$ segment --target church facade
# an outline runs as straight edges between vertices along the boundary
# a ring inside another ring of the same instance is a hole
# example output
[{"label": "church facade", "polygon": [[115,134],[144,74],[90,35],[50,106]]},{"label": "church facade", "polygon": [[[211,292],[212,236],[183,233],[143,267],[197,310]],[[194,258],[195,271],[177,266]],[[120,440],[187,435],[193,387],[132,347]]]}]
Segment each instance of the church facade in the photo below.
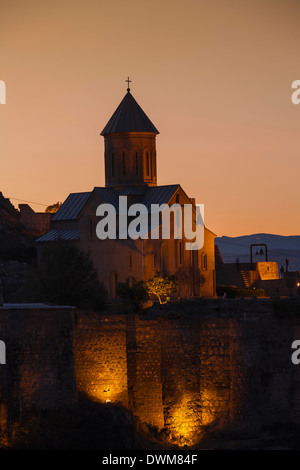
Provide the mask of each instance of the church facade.
[{"label": "church facade", "polygon": [[[182,208],[186,204],[192,205],[194,220],[196,216],[196,201],[189,197],[180,184],[157,186],[157,170],[156,137],[159,132],[136,101],[128,88],[125,96],[101,133],[104,138],[105,187],[95,187],[91,192],[71,193],[51,220],[51,230],[37,240],[39,255],[42,256],[43,246],[59,238],[74,243],[83,251],[89,252],[100,279],[104,284],[110,299],[116,298],[118,282],[123,282],[128,279],[145,280],[152,277],[158,272],[168,275],[176,275],[178,282],[177,296],[181,298],[202,297],[214,297],[216,292],[215,258],[214,241],[216,235],[204,226],[204,243],[200,250],[185,250],[186,239],[183,233],[182,239],[175,239],[173,235],[167,239],[161,237],[161,219],[158,227],[159,233],[155,239],[150,233],[136,239],[131,238],[99,239],[95,230],[100,219],[96,215],[97,207],[102,204],[109,204],[114,207],[118,216],[120,196],[126,196],[128,208],[135,204],[142,204],[150,211],[153,204],[170,206],[178,203]],[[174,230],[174,220],[171,216],[171,235]]]}]

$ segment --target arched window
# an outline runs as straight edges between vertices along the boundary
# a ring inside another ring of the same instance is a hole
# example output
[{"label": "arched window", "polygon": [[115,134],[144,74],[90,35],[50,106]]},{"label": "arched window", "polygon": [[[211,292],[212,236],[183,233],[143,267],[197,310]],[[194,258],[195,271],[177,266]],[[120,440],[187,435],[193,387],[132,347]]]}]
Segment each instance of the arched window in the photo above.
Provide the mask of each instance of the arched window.
[{"label": "arched window", "polygon": [[163,274],[163,275],[167,275],[169,272],[169,254],[168,245],[165,241],[161,246],[160,256],[161,264],[161,270]]},{"label": "arched window", "polygon": [[178,242],[178,265],[182,265],[183,263],[183,255],[182,242],[180,239]]},{"label": "arched window", "polygon": [[88,239],[90,240],[94,240],[95,238],[96,229],[95,228],[95,222],[91,219],[89,219],[88,222]]},{"label": "arched window", "polygon": [[111,156],[111,176],[114,177],[115,175],[115,170],[114,157],[114,153],[112,153]]},{"label": "arched window", "polygon": [[123,151],[122,160],[122,171],[124,177],[126,173],[126,165],[125,158],[125,154]]},{"label": "arched window", "polygon": [[146,175],[149,176],[150,174],[150,162],[149,153],[147,150],[146,155]]},{"label": "arched window", "polygon": [[138,158],[138,154],[136,151],[135,158],[135,163],[136,175],[137,177],[139,173]]},{"label": "arched window", "polygon": [[202,270],[207,270],[207,255],[206,253],[202,253],[201,256],[201,266]]}]

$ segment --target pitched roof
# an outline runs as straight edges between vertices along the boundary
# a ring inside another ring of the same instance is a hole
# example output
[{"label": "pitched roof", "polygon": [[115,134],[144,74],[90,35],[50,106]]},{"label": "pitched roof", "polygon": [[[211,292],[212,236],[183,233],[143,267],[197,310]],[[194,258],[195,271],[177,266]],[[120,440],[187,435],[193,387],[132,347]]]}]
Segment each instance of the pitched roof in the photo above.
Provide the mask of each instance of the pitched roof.
[{"label": "pitched roof", "polygon": [[113,205],[116,209],[118,208],[119,200],[118,195],[113,189],[104,187],[95,187],[94,190],[100,197],[105,203],[108,203]]},{"label": "pitched roof", "polygon": [[[149,211],[151,208],[151,204],[159,204],[159,205],[168,203],[170,199],[180,185],[176,183],[175,185],[155,186],[146,189],[146,192],[140,192],[127,188],[127,191],[120,193],[123,195],[136,193],[145,196],[141,198],[140,203],[144,204]],[[52,217],[52,221],[72,220],[76,220],[92,193],[93,192],[75,193],[71,193],[57,212]],[[104,187],[95,187],[94,190],[101,198],[106,203],[112,204],[118,212],[119,202],[119,194],[114,191],[113,189]]]},{"label": "pitched roof", "polygon": [[56,213],[52,216],[52,221],[65,220],[73,220],[77,218],[81,210],[84,206],[92,192],[84,192],[82,193],[71,193],[67,198],[63,204]]},{"label": "pitched roof", "polygon": [[151,204],[167,204],[173,195],[180,185],[178,184],[174,184],[176,185],[155,186],[148,188],[142,202],[147,208],[149,211],[151,208]]},{"label": "pitched roof", "polygon": [[50,231],[41,237],[36,240],[36,242],[45,242],[59,240],[59,239],[64,240],[78,240],[79,238],[79,228],[77,227],[72,227],[74,228],[62,229],[58,229],[60,230],[54,229],[50,230]]},{"label": "pitched roof", "polygon": [[139,132],[146,132],[159,134],[159,132],[147,116],[129,91],[127,93],[106,125],[101,133],[103,135],[114,133]]}]

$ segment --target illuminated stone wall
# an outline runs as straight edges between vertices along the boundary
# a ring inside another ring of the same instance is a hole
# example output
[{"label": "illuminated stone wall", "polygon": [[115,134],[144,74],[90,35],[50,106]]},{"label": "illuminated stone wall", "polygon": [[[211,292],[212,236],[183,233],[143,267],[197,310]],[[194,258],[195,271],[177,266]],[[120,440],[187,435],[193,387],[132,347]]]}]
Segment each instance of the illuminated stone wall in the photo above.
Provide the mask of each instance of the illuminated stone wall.
[{"label": "illuminated stone wall", "polygon": [[199,320],[167,319],[146,320],[133,315],[123,315],[93,318],[79,313],[75,337],[76,365],[78,388],[92,397],[104,402],[107,396],[106,388],[110,388],[111,401],[119,401],[133,411],[134,415],[143,422],[161,429],[165,427],[171,440],[184,444],[193,442],[207,427],[212,429],[251,432],[255,431],[263,425],[289,421],[293,414],[293,404],[291,400],[291,390],[294,372],[290,357],[294,326],[287,321],[253,318],[249,314],[244,318],[208,318]]},{"label": "illuminated stone wall", "polygon": [[205,426],[217,423],[220,427],[225,426],[228,422],[228,415],[231,401],[231,348],[230,335],[232,326],[231,321],[227,319],[218,319],[216,320],[204,320],[200,323],[199,330],[200,356],[200,368],[199,372],[200,380],[201,423]]},{"label": "illuminated stone wall", "polygon": [[[295,319],[274,319],[270,312],[240,312],[236,314],[202,312],[195,320],[173,315],[153,319],[141,318],[135,315],[101,315],[85,313],[68,308],[6,308],[0,310],[0,339],[5,341],[7,350],[7,365],[0,365],[0,427],[2,431],[8,423],[16,423],[21,412],[33,406],[38,409],[49,409],[76,402],[79,392],[96,401],[120,403],[129,408],[140,421],[165,432],[167,439],[183,445],[194,443],[209,429],[248,433],[253,433],[265,425],[300,420],[300,367],[291,363],[291,344],[294,339],[300,339],[300,325]],[[234,304],[228,302],[229,311]]]},{"label": "illuminated stone wall", "polygon": [[161,339],[161,362],[163,393],[163,401],[165,425],[170,432],[172,437],[176,442],[180,441],[184,444],[189,442],[200,429],[201,421],[200,384],[200,359],[199,336],[198,325],[178,320],[168,320],[160,325],[162,334]]},{"label": "illuminated stone wall", "polygon": [[121,402],[124,406],[128,406],[127,367],[126,334],[126,317],[120,315],[100,316],[96,314],[88,313],[81,313],[77,312],[75,319],[75,333],[74,337],[75,345],[74,351],[76,378],[78,391],[85,394],[91,399],[102,402]]}]

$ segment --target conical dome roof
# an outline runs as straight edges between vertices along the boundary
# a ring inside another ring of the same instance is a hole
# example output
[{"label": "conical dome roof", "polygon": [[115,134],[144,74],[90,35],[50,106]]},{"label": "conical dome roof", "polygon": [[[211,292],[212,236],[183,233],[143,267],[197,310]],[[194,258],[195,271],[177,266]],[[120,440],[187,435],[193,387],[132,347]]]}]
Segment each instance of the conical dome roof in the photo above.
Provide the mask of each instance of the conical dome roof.
[{"label": "conical dome roof", "polygon": [[118,107],[110,119],[101,133],[103,135],[114,133],[143,132],[154,133],[159,134],[159,131],[155,127],[147,116],[129,91],[128,91]]}]

